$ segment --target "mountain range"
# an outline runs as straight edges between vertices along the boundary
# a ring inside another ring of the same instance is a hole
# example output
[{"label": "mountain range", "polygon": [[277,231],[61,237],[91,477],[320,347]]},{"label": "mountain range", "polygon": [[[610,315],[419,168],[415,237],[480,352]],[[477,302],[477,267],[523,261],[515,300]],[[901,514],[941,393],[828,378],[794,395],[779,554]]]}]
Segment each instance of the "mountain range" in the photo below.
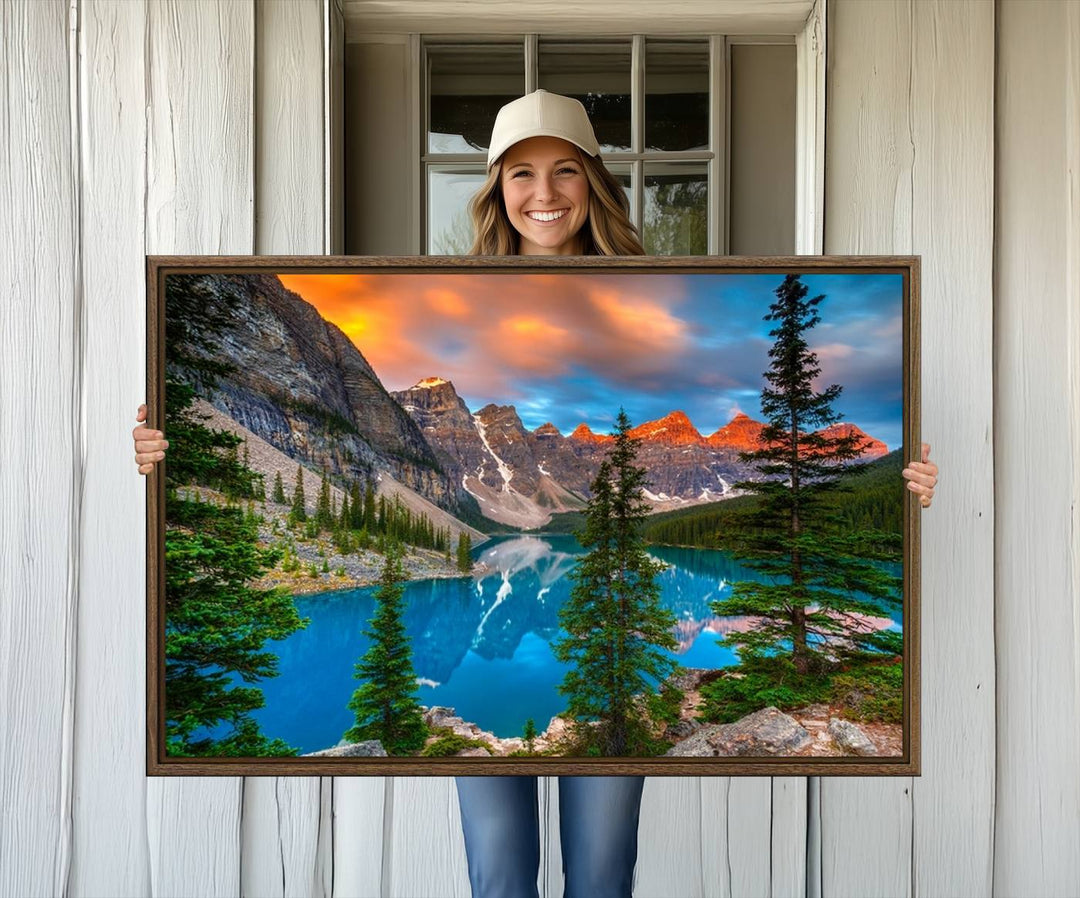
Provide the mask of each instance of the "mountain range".
[{"label": "mountain range", "polygon": [[[428,376],[407,390],[390,393],[418,426],[442,466],[476,498],[486,516],[505,524],[529,528],[546,524],[553,512],[582,509],[590,492],[589,486],[614,437],[595,433],[583,422],[566,437],[550,421],[530,431],[524,426],[513,406],[489,404],[472,413],[449,380]],[[647,470],[649,484],[643,495],[655,511],[720,500],[734,494],[733,481],[754,478],[757,469],[739,459],[739,453],[756,448],[763,425],[742,413],[707,438],[697,430],[684,412],[676,410],[657,420],[643,423],[630,430],[630,436],[638,440],[637,462]],[[844,423],[825,429],[827,437],[854,434],[864,447],[863,460],[887,454],[887,445],[866,435],[856,425]]]},{"label": "mountain range", "polygon": [[[531,430],[524,426],[513,405],[488,404],[472,412],[449,380],[427,376],[405,391],[388,392],[361,352],[340,329],[272,275],[169,275],[166,281],[166,315],[168,331],[169,298],[185,291],[184,310],[200,309],[213,324],[212,351],[194,341],[166,349],[166,375],[199,384],[201,374],[176,359],[204,356],[229,363],[231,371],[199,391],[211,404],[285,454],[317,472],[325,470],[340,482],[387,473],[396,481],[464,521],[476,523],[480,515],[506,525],[527,528],[543,526],[553,513],[584,508],[590,492],[588,487],[613,438],[595,433],[583,422],[567,436],[549,422]],[[739,459],[739,453],[757,448],[762,424],[741,413],[710,436],[703,436],[682,411],[674,410],[662,418],[637,425],[630,434],[639,439],[638,463],[646,469],[649,483],[643,496],[656,511],[719,500],[735,494],[731,483],[756,477],[755,468]],[[852,433],[864,441],[863,460],[886,454],[887,446],[846,422],[824,431],[829,436]],[[188,320],[186,332],[198,331],[200,323]]]}]

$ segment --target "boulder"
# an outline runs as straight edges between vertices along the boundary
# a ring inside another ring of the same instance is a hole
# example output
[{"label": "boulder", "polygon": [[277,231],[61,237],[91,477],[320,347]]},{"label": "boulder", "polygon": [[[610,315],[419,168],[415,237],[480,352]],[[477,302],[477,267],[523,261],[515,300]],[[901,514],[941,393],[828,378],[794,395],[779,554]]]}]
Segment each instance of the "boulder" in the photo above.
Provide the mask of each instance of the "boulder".
[{"label": "boulder", "polygon": [[729,724],[718,724],[703,726],[695,733],[672,747],[665,755],[674,757],[780,756],[790,755],[811,743],[810,734],[796,721],[773,706],[769,706]]},{"label": "boulder", "polygon": [[697,690],[706,681],[716,679],[719,673],[716,669],[706,668],[684,668],[681,672],[668,678],[670,684],[684,693]]},{"label": "boulder", "polygon": [[692,735],[700,729],[703,725],[700,720],[689,718],[691,719],[683,719],[674,724],[667,727],[665,733],[666,738],[678,740],[682,740]]},{"label": "boulder", "polygon": [[864,756],[877,755],[877,748],[864,731],[855,724],[849,721],[834,717],[830,718],[827,731],[837,746],[846,753]]},{"label": "boulder", "polygon": [[333,757],[388,757],[387,753],[379,740],[370,740],[362,742],[341,744],[332,748],[322,750],[304,754],[303,757],[316,757],[320,756]]},{"label": "boulder", "polygon": [[475,757],[488,758],[493,755],[487,750],[483,748],[475,746],[471,746],[462,749],[455,754],[454,757]]}]

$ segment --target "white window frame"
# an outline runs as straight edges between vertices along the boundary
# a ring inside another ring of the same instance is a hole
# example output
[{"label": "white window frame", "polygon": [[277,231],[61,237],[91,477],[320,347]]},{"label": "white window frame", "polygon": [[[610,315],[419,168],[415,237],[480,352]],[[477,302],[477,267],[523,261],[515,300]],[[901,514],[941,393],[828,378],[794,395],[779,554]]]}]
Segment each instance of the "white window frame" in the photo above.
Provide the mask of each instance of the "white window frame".
[{"label": "white window frame", "polygon": [[[631,83],[632,153],[609,154],[612,162],[631,162],[634,203],[631,219],[640,226],[644,201],[644,163],[652,160],[675,161],[682,159],[707,162],[709,209],[708,254],[727,254],[729,243],[729,174],[730,46],[744,43],[796,44],[796,254],[819,254],[823,252],[825,82],[825,17],[827,0],[816,0],[800,31],[792,34],[749,35],[715,34],[709,36],[709,139],[712,150],[653,154],[641,152],[644,137],[643,106],[644,53],[646,36],[661,40],[695,36],[684,33],[633,34],[632,38]],[[427,42],[486,43],[522,40],[525,51],[525,92],[536,90],[539,37],[593,40],[627,35],[563,35],[544,31],[525,34],[469,34],[410,35],[410,157],[413,161],[412,194],[417,201],[410,204],[410,230],[414,253],[424,252],[429,245],[426,172],[428,163],[475,163],[477,154],[427,154]]]}]

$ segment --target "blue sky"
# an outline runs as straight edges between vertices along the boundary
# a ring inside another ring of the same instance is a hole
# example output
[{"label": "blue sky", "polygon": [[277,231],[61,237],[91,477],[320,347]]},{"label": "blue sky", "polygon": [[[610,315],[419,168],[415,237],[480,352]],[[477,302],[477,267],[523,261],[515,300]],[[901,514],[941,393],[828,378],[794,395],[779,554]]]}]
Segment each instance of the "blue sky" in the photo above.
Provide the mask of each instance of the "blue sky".
[{"label": "blue sky", "polygon": [[[682,409],[705,437],[742,412],[761,421],[760,396],[773,324],[763,320],[783,274],[617,274],[587,273],[496,274],[474,273],[283,275],[282,280],[349,335],[389,390],[401,390],[431,375],[450,380],[473,412],[489,402],[514,405],[527,428],[551,421],[566,435],[582,422],[604,433],[621,405],[636,425]],[[826,295],[818,308],[822,321],[805,335],[822,368],[817,390],[838,382],[844,389],[833,409],[893,450],[902,442],[902,277],[898,274],[807,274],[802,279],[812,295]]]}]

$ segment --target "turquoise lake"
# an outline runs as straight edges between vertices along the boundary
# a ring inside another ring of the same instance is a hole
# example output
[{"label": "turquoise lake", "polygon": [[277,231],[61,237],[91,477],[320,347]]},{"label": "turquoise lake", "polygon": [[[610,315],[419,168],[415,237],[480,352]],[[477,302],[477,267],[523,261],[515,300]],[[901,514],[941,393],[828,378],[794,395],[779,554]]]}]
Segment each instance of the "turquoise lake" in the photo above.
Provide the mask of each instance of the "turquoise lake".
[{"label": "turquoise lake", "polygon": [[[583,550],[573,536],[527,536],[495,537],[476,548],[473,555],[493,570],[482,577],[408,582],[405,589],[405,624],[413,645],[413,662],[419,681],[416,695],[422,704],[454,707],[458,715],[501,737],[520,736],[527,717],[532,717],[541,732],[565,704],[557,690],[565,669],[553,656],[549,644],[561,635],[557,612],[569,595],[569,574]],[[304,753],[334,746],[353,722],[347,703],[359,682],[353,677],[354,665],[370,644],[362,633],[374,611],[374,587],[297,597],[297,609],[311,624],[282,641],[266,644],[280,656],[280,676],[259,682],[267,704],[253,714],[265,736],[281,738]],[[732,647],[724,642],[724,633],[747,627],[746,619],[714,616],[708,605],[729,595],[732,581],[764,578],[722,551],[651,546],[650,553],[670,566],[659,576],[664,604],[676,614],[679,648],[673,655],[685,667],[716,668],[738,663]],[[883,609],[880,626],[901,629],[900,608]]]}]

